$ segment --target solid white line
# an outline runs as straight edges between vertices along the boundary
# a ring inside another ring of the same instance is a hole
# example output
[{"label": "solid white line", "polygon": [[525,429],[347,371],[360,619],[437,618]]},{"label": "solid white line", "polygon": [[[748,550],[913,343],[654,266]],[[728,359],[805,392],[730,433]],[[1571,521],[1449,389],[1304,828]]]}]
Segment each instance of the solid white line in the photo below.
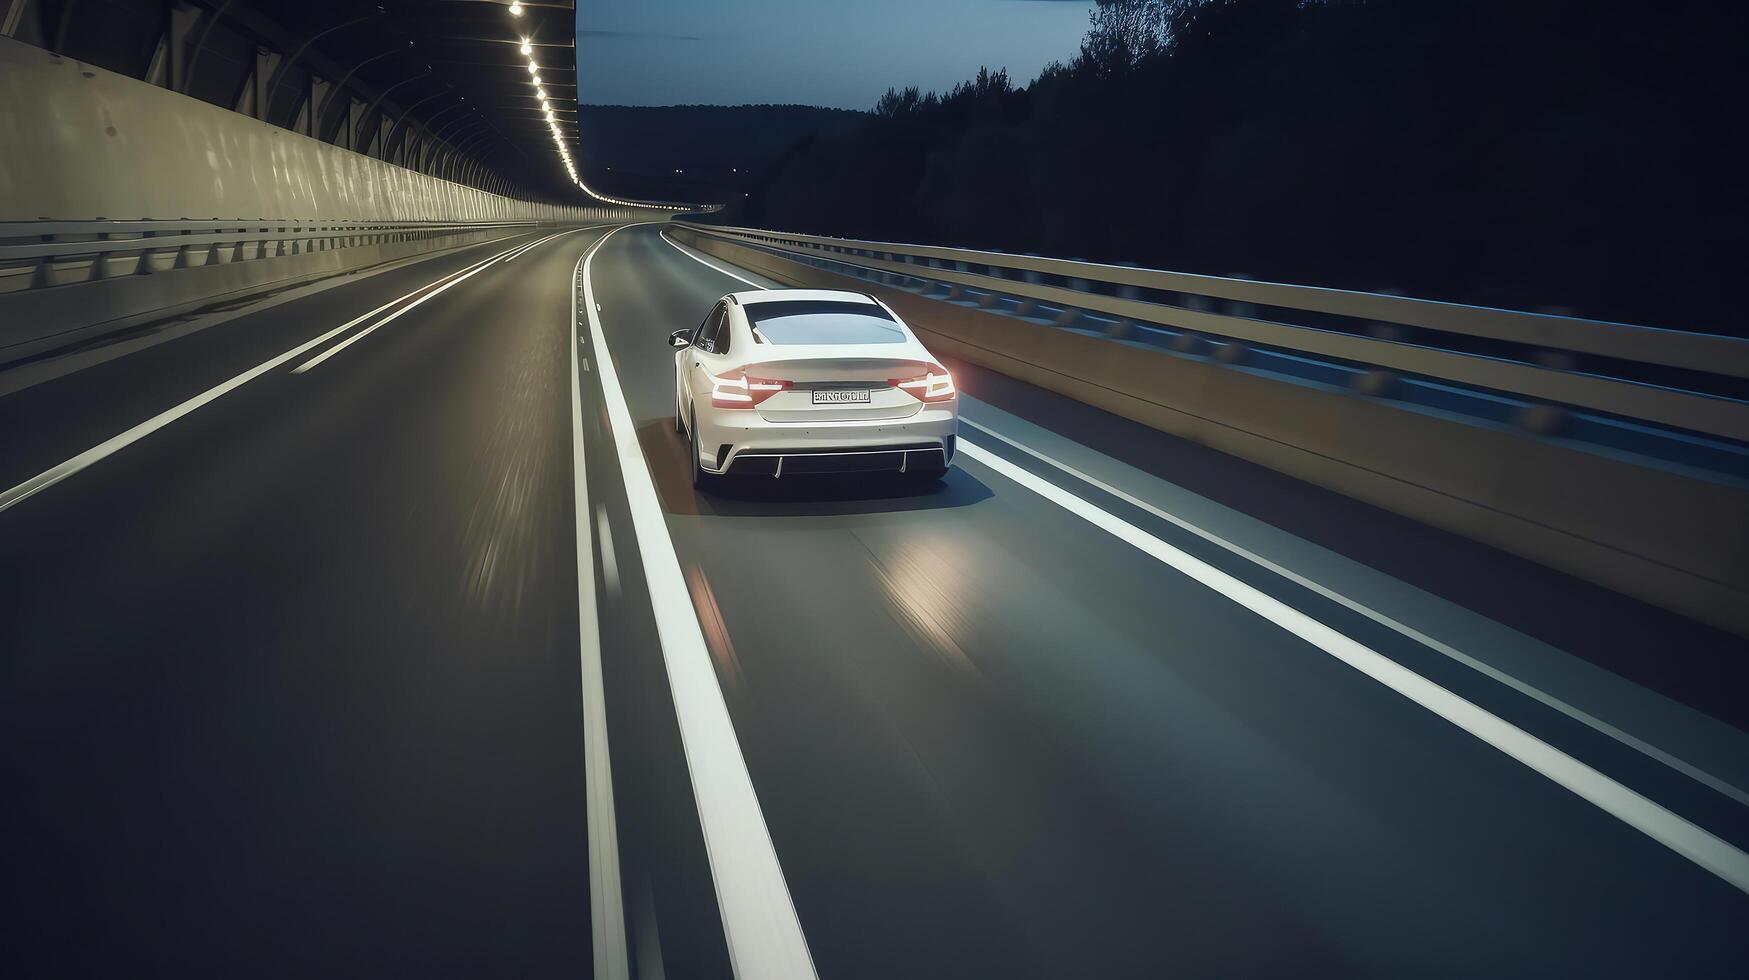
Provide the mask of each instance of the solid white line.
[{"label": "solid white line", "polygon": [[1088,484],[1373,621],[1601,733],[1685,775],[1740,804],[1749,806],[1749,793],[1601,719],[1465,653],[1448,644],[1317,583],[1281,565],[1210,532],[1125,491],[963,416],[959,421]]},{"label": "solid white line", "polygon": [[1716,836],[1530,734],[1274,598],[989,451],[961,440],[958,448],[974,460],[1278,626],[1501,751],[1743,891],[1749,892],[1749,855]]},{"label": "solid white line", "polygon": [[754,282],[732,272],[715,263],[704,258],[693,250],[683,246],[672,240],[665,230],[660,232],[662,239],[688,257],[720,273],[757,289],[768,289],[764,285]]},{"label": "solid white line", "polygon": [[712,874],[733,972],[741,980],[814,980],[817,975],[761,809],[711,659],[597,314],[591,279],[592,258],[618,229],[600,239],[585,257],[582,267],[585,308],[601,368],[598,372],[627,495]]},{"label": "solid white line", "polygon": [[594,978],[624,980],[630,976],[607,726],[592,543],[590,537],[587,474],[585,470],[580,377],[576,357],[579,315],[575,284],[583,262],[581,258],[571,280],[571,383],[575,527],[579,602],[579,628],[586,795],[586,816]]},{"label": "solid white line", "polygon": [[352,320],[151,417],[0,494],[1,512],[126,447],[244,384],[294,359],[359,324],[455,274],[451,273],[380,306]]}]

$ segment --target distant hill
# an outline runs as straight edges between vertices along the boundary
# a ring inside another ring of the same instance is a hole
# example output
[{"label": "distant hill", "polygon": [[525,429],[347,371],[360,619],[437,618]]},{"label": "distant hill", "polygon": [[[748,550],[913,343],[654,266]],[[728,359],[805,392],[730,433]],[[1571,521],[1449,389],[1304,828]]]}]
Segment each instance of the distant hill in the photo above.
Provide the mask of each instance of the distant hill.
[{"label": "distant hill", "polygon": [[691,105],[656,107],[585,105],[580,110],[580,137],[588,174],[601,174],[605,169],[643,176],[672,175],[676,169],[687,170],[686,177],[715,182],[727,180],[731,173],[762,169],[784,151],[805,137],[832,138],[851,132],[870,117],[864,112],[797,105],[762,105],[728,106]]}]

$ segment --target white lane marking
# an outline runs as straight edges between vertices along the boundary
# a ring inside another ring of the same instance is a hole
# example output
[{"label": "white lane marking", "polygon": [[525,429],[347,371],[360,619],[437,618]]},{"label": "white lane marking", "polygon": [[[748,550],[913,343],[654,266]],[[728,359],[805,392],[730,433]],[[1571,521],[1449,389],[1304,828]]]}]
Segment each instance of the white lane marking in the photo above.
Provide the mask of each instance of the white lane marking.
[{"label": "white lane marking", "polygon": [[610,595],[617,597],[622,593],[616,557],[607,512],[604,506],[597,504],[596,509],[597,532],[601,551],[604,583]]},{"label": "white lane marking", "polygon": [[961,439],[958,449],[983,465],[1309,643],[1520,762],[1743,891],[1749,892],[1749,856],[1725,841],[1547,743],[1274,598],[989,451]]},{"label": "white lane marking", "polygon": [[[500,253],[469,269],[464,270],[453,278],[379,321],[351,336],[294,369],[292,373],[297,374],[305,373],[386,325],[452,287],[481,272],[508,253]],[[533,243],[509,251],[519,253],[572,232],[587,229],[579,228],[547,236]]]},{"label": "white lane marking", "polygon": [[501,261],[507,263],[513,261],[522,254],[538,245],[557,237],[559,235],[550,235],[511,251],[508,255],[504,256]]},{"label": "white lane marking", "polygon": [[[590,538],[587,474],[585,469],[580,377],[573,345],[571,382],[575,527],[579,601],[579,630],[586,794],[586,816],[594,978],[625,980],[630,976],[623,903],[601,660],[600,636],[594,577],[594,553]],[[570,336],[577,339],[578,311],[573,270]],[[604,552],[604,564],[612,561]]]},{"label": "white lane marking", "polygon": [[1281,565],[1191,523],[1125,491],[963,416],[959,421],[1096,488],[1373,621],[1613,739],[1743,805],[1749,806],[1749,793],[1597,717],[1469,655],[1448,644],[1317,583]]},{"label": "white lane marking", "polygon": [[457,274],[451,272],[381,306],[151,417],[89,449],[0,494],[0,511],[4,511],[27,498],[71,476],[252,380],[292,360],[378,314]]},{"label": "white lane marking", "polygon": [[[1036,458],[1045,463],[1249,561],[1412,640],[1641,753],[1740,804],[1749,807],[1749,793],[1740,788],[1534,686],[1516,678],[1449,645],[1184,520],[1122,490],[963,416],[959,421]],[[743,282],[762,288],[728,271],[670,240],[669,244],[708,267]]]},{"label": "white lane marking", "polygon": [[764,285],[754,282],[726,269],[719,265],[702,257],[694,251],[677,243],[670,238],[665,230],[660,233],[662,239],[688,257],[720,273],[757,289],[768,289]]},{"label": "white lane marking", "polygon": [[591,277],[592,259],[618,229],[600,239],[584,258],[581,272],[592,341],[603,353],[600,380],[627,495],[711,869],[733,972],[741,980],[815,980],[817,975],[717,678],[642,449],[596,313]]},{"label": "white lane marking", "polygon": [[0,369],[0,396],[7,395],[194,334],[344,286],[353,284],[439,257],[441,253],[465,251],[524,237],[523,231],[491,239],[443,249],[436,253],[423,253],[387,261],[342,275],[326,275],[224,312],[198,316],[129,340],[119,340],[77,352]]}]

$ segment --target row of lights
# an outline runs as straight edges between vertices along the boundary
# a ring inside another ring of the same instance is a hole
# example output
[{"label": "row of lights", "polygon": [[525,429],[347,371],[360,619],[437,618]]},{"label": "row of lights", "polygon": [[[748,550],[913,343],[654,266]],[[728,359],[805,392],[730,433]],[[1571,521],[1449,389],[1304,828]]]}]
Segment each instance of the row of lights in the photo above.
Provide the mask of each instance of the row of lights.
[{"label": "row of lights", "polygon": [[[528,58],[527,68],[543,113],[547,121],[559,154],[572,181],[588,195],[609,204],[633,207],[661,207],[640,202],[618,199],[598,192],[590,188],[582,181],[571,157],[569,149],[557,124],[556,115],[549,100],[539,73],[539,66],[533,57],[533,48],[529,38],[522,38],[519,50],[522,55]],[[509,13],[514,17],[520,17],[524,10],[523,4],[514,0],[508,6]],[[680,211],[686,208],[669,207],[666,209]]]},{"label": "row of lights", "polygon": [[[519,49],[521,54],[528,58],[527,71],[554,140],[555,146],[572,181],[582,186],[568,147],[558,126],[555,112],[545,90],[537,62],[533,58],[533,48],[529,39],[523,37]],[[520,2],[512,2],[507,9],[513,17],[520,17],[524,8]]]}]

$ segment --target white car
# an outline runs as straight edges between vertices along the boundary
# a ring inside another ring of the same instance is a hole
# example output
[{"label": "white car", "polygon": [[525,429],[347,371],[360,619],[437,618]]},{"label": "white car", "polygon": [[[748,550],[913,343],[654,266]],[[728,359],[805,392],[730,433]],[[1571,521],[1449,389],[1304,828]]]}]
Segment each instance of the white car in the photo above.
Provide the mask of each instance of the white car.
[{"label": "white car", "polygon": [[951,463],[955,447],[958,401],[953,379],[890,308],[866,294],[840,291],[791,289],[732,293],[720,299],[696,329],[674,331],[669,342],[675,350],[675,414],[677,430],[689,436],[692,480],[701,489],[719,475],[760,475],[779,478],[798,474],[889,471],[928,480],[939,478]]}]

